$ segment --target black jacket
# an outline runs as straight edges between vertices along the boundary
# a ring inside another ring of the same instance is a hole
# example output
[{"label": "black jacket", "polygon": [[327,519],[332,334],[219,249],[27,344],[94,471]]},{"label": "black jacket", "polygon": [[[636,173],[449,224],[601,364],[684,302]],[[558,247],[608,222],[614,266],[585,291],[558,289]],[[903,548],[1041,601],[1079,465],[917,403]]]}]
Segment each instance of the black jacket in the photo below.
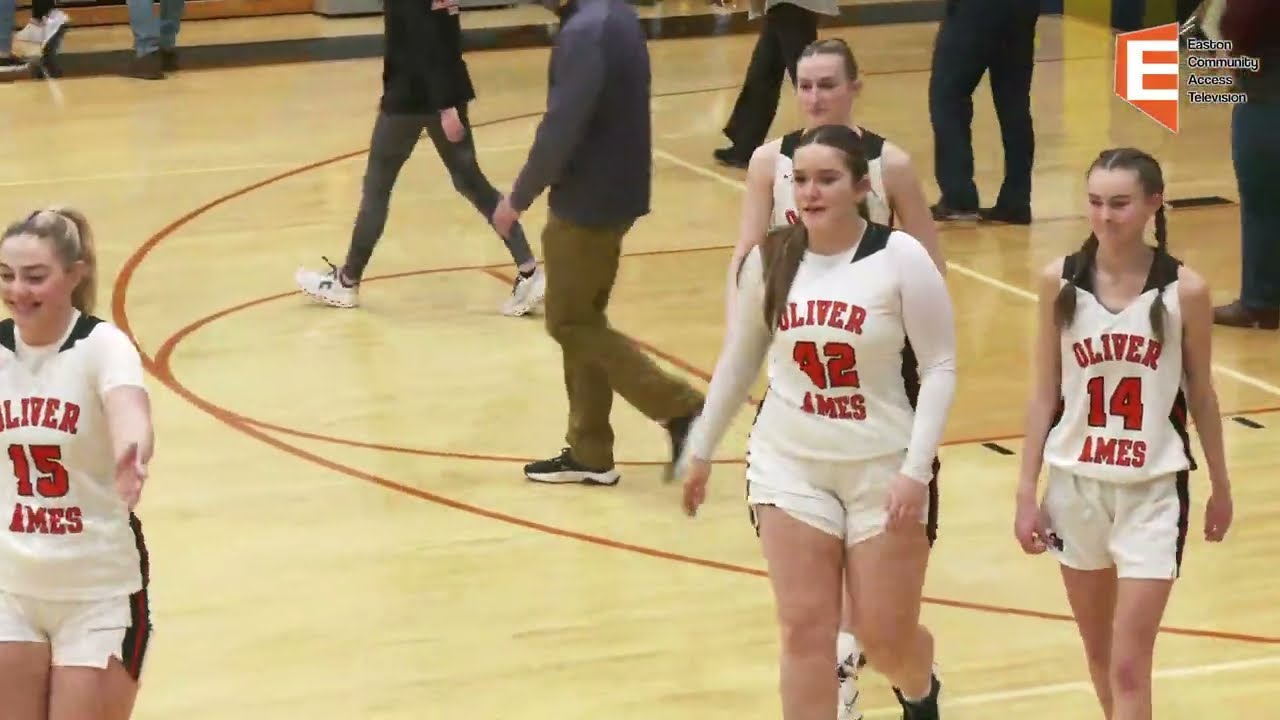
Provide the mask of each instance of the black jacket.
[{"label": "black jacket", "polygon": [[462,53],[462,42],[458,0],[384,0],[385,46],[384,50],[382,111],[394,114],[426,114],[465,104],[476,97]]}]

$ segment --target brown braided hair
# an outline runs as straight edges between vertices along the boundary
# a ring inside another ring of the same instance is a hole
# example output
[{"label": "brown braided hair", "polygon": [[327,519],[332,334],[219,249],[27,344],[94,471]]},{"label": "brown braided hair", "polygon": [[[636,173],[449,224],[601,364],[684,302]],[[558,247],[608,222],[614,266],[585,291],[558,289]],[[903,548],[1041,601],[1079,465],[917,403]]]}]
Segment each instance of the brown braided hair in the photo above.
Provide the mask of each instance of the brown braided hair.
[{"label": "brown braided hair", "polygon": [[[1139,184],[1148,197],[1164,193],[1165,185],[1162,170],[1157,160],[1147,153],[1137,149],[1125,147],[1104,150],[1091,165],[1085,177],[1099,169],[1111,170],[1118,169],[1131,170],[1136,173]],[[1078,263],[1073,274],[1061,289],[1054,303],[1055,323],[1060,330],[1073,322],[1076,306],[1076,288],[1089,276],[1095,265],[1099,241],[1095,233],[1090,233],[1080,250],[1083,262]],[[1162,203],[1154,215],[1156,248],[1153,263],[1159,263],[1162,257],[1167,255],[1167,221],[1165,208]],[[1157,294],[1150,311],[1150,318],[1155,338],[1163,341],[1163,327],[1164,305],[1162,295]]]}]

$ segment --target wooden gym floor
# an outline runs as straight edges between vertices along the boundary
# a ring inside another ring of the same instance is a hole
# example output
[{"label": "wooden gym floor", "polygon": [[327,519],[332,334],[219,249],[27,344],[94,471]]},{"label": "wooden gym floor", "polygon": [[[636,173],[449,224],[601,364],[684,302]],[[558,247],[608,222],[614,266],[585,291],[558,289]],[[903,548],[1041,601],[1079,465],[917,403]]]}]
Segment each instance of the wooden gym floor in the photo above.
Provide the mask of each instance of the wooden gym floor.
[{"label": "wooden gym floor", "polygon": [[[537,318],[509,319],[496,314],[512,271],[505,249],[452,187],[428,144],[405,167],[359,311],[339,311],[309,304],[291,290],[295,266],[342,259],[356,206],[381,69],[375,59],[184,73],[158,84],[107,77],[62,80],[60,106],[42,81],[0,88],[8,106],[0,165],[0,214],[11,219],[47,202],[68,201],[86,209],[98,229],[103,275],[100,313],[128,329],[147,357],[160,443],[141,513],[152,552],[155,633],[137,718],[211,719],[766,718],[779,717],[772,599],[742,501],[741,458],[751,411],[745,407],[722,450],[706,512],[693,522],[678,511],[678,488],[659,482],[665,435],[620,401],[614,412],[624,482],[614,489],[536,486],[522,481],[521,462],[559,451],[566,418],[559,353]],[[948,720],[1006,717],[1097,718],[1079,646],[1052,560],[1022,556],[1010,533],[1037,270],[1084,238],[1082,171],[1104,145],[1139,144],[1163,159],[1171,199],[1235,195],[1228,151],[1228,108],[1185,106],[1184,130],[1174,138],[1111,96],[1108,32],[1046,17],[1034,87],[1038,147],[1034,227],[946,229],[944,239],[960,332],[960,386],[943,453],[941,536],[929,575],[925,619],[937,634]],[[1229,720],[1263,715],[1280,687],[1280,592],[1273,579],[1280,546],[1280,496],[1274,488],[1280,384],[1275,334],[1215,330],[1218,386],[1236,495],[1236,524],[1227,543],[1209,547],[1201,538],[1206,475],[1195,474],[1192,538],[1157,651],[1157,718]],[[710,162],[752,44],[751,36],[654,42],[656,167],[654,212],[631,233],[612,306],[613,323],[702,386],[722,337],[722,284],[741,199],[741,175]],[[911,150],[932,198],[930,134],[925,104],[932,25],[918,24],[832,30],[854,42],[868,78],[858,117]],[[504,190],[519,170],[544,102],[545,49],[475,53],[469,59],[481,96],[472,110],[485,171]],[[1238,209],[1229,203],[1171,213],[1171,248],[1209,278],[1219,302],[1235,296],[1239,259]],[[1001,172],[997,127],[984,83],[976,100],[977,165],[985,199],[993,197]],[[880,677],[867,674],[864,698],[869,718],[895,718],[893,698]],[[775,132],[796,124],[792,99],[785,95]],[[546,213],[540,200],[524,221],[536,239]]]}]

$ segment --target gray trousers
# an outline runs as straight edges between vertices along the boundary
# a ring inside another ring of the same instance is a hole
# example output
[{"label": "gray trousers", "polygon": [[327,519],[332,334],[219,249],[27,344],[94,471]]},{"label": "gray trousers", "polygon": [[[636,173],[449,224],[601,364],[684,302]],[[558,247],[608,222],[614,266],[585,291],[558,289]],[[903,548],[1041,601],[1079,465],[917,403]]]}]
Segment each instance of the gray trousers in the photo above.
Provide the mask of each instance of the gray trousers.
[{"label": "gray trousers", "polygon": [[[362,198],[343,271],[348,279],[359,281],[385,228],[391,194],[401,169],[412,153],[425,129],[448,172],[455,189],[470,202],[488,224],[501,196],[479,168],[472,132],[464,106],[457,111],[467,134],[459,143],[450,142],[445,135],[439,115],[402,115],[379,112],[375,122],[363,185]],[[517,265],[533,262],[533,256],[521,225],[517,222],[504,242]]]}]

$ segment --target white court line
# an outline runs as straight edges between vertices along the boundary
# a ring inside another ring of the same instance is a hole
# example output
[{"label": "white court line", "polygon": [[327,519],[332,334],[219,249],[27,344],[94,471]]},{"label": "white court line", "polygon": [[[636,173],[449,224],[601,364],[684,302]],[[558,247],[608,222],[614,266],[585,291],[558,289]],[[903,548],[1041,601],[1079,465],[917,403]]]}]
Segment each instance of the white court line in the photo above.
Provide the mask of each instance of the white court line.
[{"label": "white court line", "polygon": [[[1033,302],[1037,301],[1037,296],[1031,292],[962,265],[948,261],[947,266],[950,270],[990,286],[1018,296]],[[745,184],[709,169],[692,163],[663,150],[655,149],[654,155],[696,174],[740,191],[745,191]],[[1215,363],[1212,368],[1217,373],[1280,398],[1280,387],[1232,368]]]},{"label": "white court line", "polygon": [[[945,694],[945,679],[940,705],[944,708],[990,704],[1035,697],[1076,692],[1086,693],[1092,696],[1094,692],[1092,684],[1084,681],[1050,684],[948,698]],[[1153,678],[1160,679],[1195,677],[1256,668],[1280,664],[1280,654],[1250,659],[1186,667],[1161,669],[1153,672]],[[874,709],[864,712],[865,717],[901,717],[902,707],[895,706]]]}]

